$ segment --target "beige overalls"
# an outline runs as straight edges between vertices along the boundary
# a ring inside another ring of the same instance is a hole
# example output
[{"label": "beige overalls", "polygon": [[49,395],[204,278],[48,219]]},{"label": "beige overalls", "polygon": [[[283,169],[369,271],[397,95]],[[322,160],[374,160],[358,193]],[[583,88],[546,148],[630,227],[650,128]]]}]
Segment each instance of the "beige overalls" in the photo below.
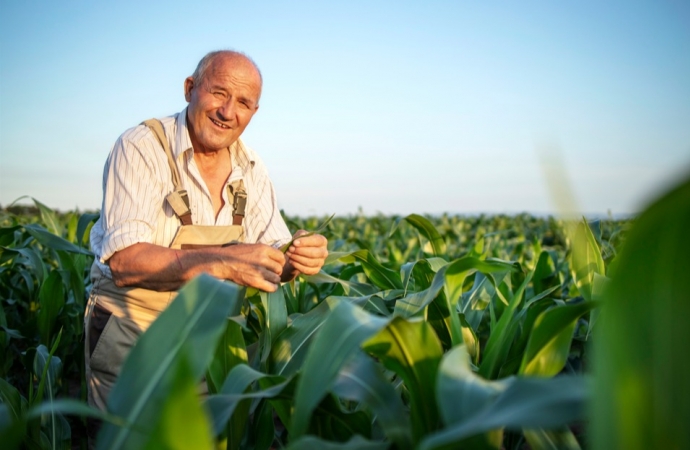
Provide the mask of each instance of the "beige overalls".
[{"label": "beige overalls", "polygon": [[[94,264],[91,271],[92,288],[85,312],[85,357],[89,404],[102,410],[106,410],[107,397],[115,382],[126,355],[136,340],[175,297],[176,291],[162,292],[139,288],[119,288]],[[233,226],[202,226],[193,224],[186,191],[182,189],[179,173],[161,123],[153,119],[144,122],[155,134],[167,155],[175,190],[165,198],[182,222],[169,248],[184,249],[226,245],[244,241],[244,230],[242,226],[247,196],[242,180],[227,184],[228,198],[233,198]]]}]

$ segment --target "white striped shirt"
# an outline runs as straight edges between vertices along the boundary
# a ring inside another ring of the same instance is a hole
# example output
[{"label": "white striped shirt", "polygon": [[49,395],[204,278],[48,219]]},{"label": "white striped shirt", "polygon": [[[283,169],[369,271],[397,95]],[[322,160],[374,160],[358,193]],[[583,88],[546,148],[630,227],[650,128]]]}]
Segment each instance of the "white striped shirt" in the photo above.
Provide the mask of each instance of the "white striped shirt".
[{"label": "white striped shirt", "polygon": [[[106,262],[114,253],[134,244],[143,242],[169,247],[181,223],[165,199],[174,189],[167,156],[154,134],[143,124],[124,132],[114,145],[106,162],[103,177],[103,200],[100,219],[92,227],[90,240],[96,263],[106,276],[113,277]],[[291,235],[279,211],[273,186],[263,163],[256,153],[247,147],[239,140],[231,146],[232,171],[227,183],[243,178],[247,194],[246,214],[243,223],[246,242],[279,246],[290,241]],[[211,196],[201,176],[193,157],[193,149],[187,126],[186,110],[161,120],[179,170],[182,187],[187,190],[194,225],[232,225],[233,205],[226,188],[222,190],[224,205],[215,219]]]}]

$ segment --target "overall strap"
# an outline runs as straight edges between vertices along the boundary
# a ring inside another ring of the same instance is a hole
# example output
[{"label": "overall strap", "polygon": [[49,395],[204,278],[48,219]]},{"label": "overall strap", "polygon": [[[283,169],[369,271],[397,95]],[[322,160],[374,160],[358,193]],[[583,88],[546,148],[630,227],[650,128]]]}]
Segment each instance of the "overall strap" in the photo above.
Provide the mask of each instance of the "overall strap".
[{"label": "overall strap", "polygon": [[231,194],[233,198],[233,225],[242,225],[245,214],[247,199],[247,195],[243,180],[240,179],[232,182],[227,185],[229,195],[228,195],[229,199]]},{"label": "overall strap", "polygon": [[149,119],[141,123],[147,126],[157,138],[166,153],[171,172],[174,187],[174,191],[167,196],[166,199],[179,219],[180,219],[183,225],[192,225],[192,218],[187,191],[182,189],[179,172],[161,122],[156,119]]}]

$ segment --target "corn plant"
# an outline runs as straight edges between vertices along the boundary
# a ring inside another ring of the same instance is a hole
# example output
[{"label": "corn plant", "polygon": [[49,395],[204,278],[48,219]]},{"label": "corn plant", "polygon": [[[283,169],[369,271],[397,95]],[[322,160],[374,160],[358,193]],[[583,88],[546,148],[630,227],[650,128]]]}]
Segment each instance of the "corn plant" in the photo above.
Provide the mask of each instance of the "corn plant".
[{"label": "corn plant", "polygon": [[[336,218],[327,225],[331,253],[321,273],[299,279],[270,294],[245,289],[204,276],[192,281],[139,339],[129,355],[109,399],[107,413],[94,411],[81,402],[66,400],[64,389],[22,401],[22,394],[45,379],[45,364],[32,372],[31,383],[20,384],[16,362],[4,377],[0,410],[0,439],[14,447],[44,448],[66,446],[70,440],[48,430],[67,416],[96,417],[104,422],[96,444],[100,449],[175,448],[326,448],[419,449],[474,448],[545,448],[558,441],[560,448],[580,448],[582,420],[586,420],[588,341],[603,286],[608,282],[607,263],[615,258],[623,224],[611,221],[573,224],[528,216],[432,217],[412,215],[404,217]],[[2,286],[15,286],[23,269],[35,283],[22,299],[36,298],[49,276],[39,280],[29,248],[60,275],[47,290],[57,297],[42,304],[58,312],[43,336],[38,328],[41,307],[13,312],[15,293],[3,294],[3,311],[21,317],[34,317],[33,340],[54,363],[81,358],[82,348],[64,347],[65,332],[80,336],[84,292],[65,282],[76,272],[83,284],[90,256],[83,246],[91,214],[61,224],[42,206],[43,222],[56,222],[53,228],[21,223],[11,216],[0,234],[3,276],[15,276]],[[28,331],[3,325],[4,342],[22,342],[28,347]],[[319,219],[290,218],[293,228],[316,229]],[[67,260],[85,257],[84,263],[70,271]],[[199,382],[205,384],[209,395],[198,397]],[[78,320],[69,307],[74,297]]]},{"label": "corn plant", "polygon": [[[35,200],[37,214],[33,216],[8,214],[3,215],[0,231],[0,298],[2,302],[0,313],[0,352],[2,359],[0,370],[3,404],[8,406],[9,414],[6,419],[14,422],[17,429],[25,431],[21,440],[29,448],[61,448],[70,444],[72,427],[61,412],[38,413],[44,400],[51,402],[56,396],[65,394],[85,400],[85,388],[83,377],[83,315],[89,269],[93,258],[85,246],[88,241],[84,238],[96,214],[76,214],[59,215]],[[76,407],[78,411],[84,412],[86,408]],[[65,371],[72,376],[64,376]]]}]

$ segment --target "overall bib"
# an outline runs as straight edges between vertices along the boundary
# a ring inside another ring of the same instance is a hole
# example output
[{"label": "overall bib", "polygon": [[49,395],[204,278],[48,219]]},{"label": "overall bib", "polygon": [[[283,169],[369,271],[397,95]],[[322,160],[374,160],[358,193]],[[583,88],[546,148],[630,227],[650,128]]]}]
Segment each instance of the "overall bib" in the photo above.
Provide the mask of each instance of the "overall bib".
[{"label": "overall bib", "polygon": [[[88,387],[88,404],[102,410],[106,410],[107,397],[115,382],[126,355],[136,340],[175,297],[176,291],[163,292],[140,288],[119,287],[94,264],[91,271],[92,288],[85,312],[85,348],[86,376]],[[156,136],[167,155],[175,190],[165,198],[181,222],[170,249],[187,249],[227,245],[244,241],[243,221],[247,196],[242,179],[227,185],[229,199],[233,197],[233,225],[223,226],[208,226],[194,225],[186,192],[181,186],[179,173],[161,123],[156,118],[143,122]]]}]

